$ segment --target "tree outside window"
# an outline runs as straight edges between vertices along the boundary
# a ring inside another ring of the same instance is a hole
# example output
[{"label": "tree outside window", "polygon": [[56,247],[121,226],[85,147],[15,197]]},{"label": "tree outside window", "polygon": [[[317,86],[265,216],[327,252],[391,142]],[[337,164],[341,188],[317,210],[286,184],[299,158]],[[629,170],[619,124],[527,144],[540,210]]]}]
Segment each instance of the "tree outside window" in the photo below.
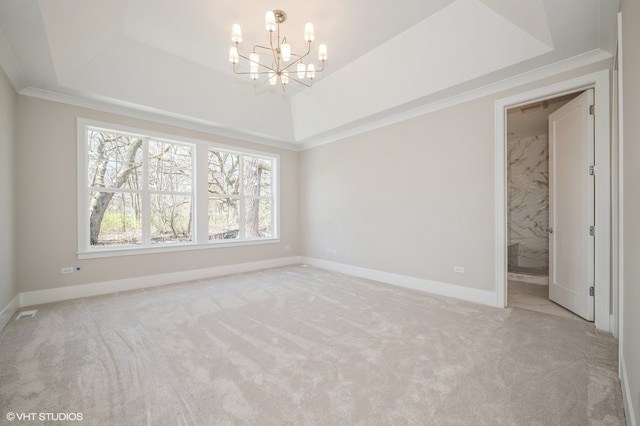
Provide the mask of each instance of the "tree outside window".
[{"label": "tree outside window", "polygon": [[[85,140],[79,148],[86,151],[86,163],[79,165],[85,170],[86,184],[81,203],[86,206],[80,212],[80,225],[79,252],[108,249],[215,243],[276,238],[275,193],[275,176],[276,158],[264,155],[211,148],[202,144],[171,141],[89,126],[84,127]],[[196,172],[200,164],[206,168],[207,179],[200,182],[196,178],[205,176]],[[199,203],[207,204],[198,208]]]},{"label": "tree outside window", "polygon": [[210,150],[208,157],[209,177],[208,181],[209,203],[209,239],[249,239],[273,237],[273,200],[272,183],[273,159],[256,156],[216,150]]}]

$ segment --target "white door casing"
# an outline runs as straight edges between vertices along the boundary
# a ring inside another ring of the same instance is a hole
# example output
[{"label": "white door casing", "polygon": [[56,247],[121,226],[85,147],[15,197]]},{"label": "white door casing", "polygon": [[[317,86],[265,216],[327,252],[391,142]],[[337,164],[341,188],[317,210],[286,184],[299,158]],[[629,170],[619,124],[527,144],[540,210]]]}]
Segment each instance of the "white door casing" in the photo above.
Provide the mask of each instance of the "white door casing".
[{"label": "white door casing", "polygon": [[594,162],[594,124],[590,109],[594,102],[593,89],[588,89],[577,97],[549,116],[549,298],[589,321],[594,321],[594,296],[590,290],[594,288],[594,235],[595,231],[594,226],[594,178],[589,171]]},{"label": "white door casing", "polygon": [[581,92],[589,88],[593,88],[598,106],[594,116],[595,126],[595,160],[596,164],[595,177],[596,196],[595,213],[596,238],[595,243],[595,313],[594,324],[597,329],[608,332],[612,329],[611,324],[617,321],[617,312],[610,312],[611,274],[611,178],[611,130],[609,102],[610,98],[610,69],[597,71],[518,93],[496,100],[494,105],[495,131],[495,235],[494,244],[496,256],[494,265],[496,281],[495,306],[505,308],[507,300],[507,147],[506,113],[508,109],[572,93]]}]

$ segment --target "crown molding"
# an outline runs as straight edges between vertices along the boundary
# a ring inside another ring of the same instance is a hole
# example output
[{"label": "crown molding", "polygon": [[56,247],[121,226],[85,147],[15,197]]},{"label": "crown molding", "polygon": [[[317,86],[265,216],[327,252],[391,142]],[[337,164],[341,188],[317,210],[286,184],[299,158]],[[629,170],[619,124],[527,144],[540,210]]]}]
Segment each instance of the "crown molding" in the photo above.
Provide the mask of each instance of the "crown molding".
[{"label": "crown molding", "polygon": [[334,142],[363,133],[411,119],[423,115],[497,93],[563,73],[608,60],[612,60],[613,56],[608,52],[601,49],[596,49],[586,53],[511,77],[454,95],[430,102],[411,109],[396,113],[391,113],[379,119],[359,125],[353,126],[334,132],[329,133],[325,136],[313,137],[299,141],[299,150],[302,151]]},{"label": "crown molding", "polygon": [[[284,140],[242,130],[229,128],[217,123],[128,102],[104,98],[90,98],[79,95],[73,95],[32,87],[26,87],[17,92],[22,95],[136,118],[202,132],[213,135],[235,139],[242,141],[299,152],[391,125],[433,112],[497,93],[586,66],[613,59],[612,54],[599,48],[580,55],[470,90],[430,102],[411,109],[395,113],[391,113],[365,123],[349,125],[341,129],[330,131],[323,135],[296,141]],[[16,88],[16,81],[25,80],[18,67],[14,76],[10,78]],[[3,40],[0,36],[0,55],[3,54],[2,44]]]},{"label": "crown molding", "polygon": [[109,98],[93,98],[77,95],[72,95],[34,87],[27,87],[17,92],[21,95],[109,113],[117,114],[162,124],[170,125],[213,135],[235,139],[242,141],[289,150],[298,151],[300,146],[292,142],[269,137],[265,135],[241,130],[227,128],[219,123],[153,108],[137,104]]}]

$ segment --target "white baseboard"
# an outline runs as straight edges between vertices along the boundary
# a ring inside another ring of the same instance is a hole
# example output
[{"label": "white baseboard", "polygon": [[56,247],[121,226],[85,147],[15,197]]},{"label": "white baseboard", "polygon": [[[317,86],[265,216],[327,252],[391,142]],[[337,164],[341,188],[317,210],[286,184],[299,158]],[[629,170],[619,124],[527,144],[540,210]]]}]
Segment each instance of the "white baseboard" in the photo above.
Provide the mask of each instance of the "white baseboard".
[{"label": "white baseboard", "polygon": [[624,356],[622,353],[619,358],[620,366],[620,378],[623,397],[626,421],[628,426],[638,426],[638,421],[635,416],[633,402],[634,404],[634,399],[630,389],[629,384],[626,367]]},{"label": "white baseboard", "polygon": [[303,262],[313,266],[385,283],[401,287],[413,289],[435,294],[459,299],[496,307],[496,296],[495,292],[476,289],[403,275],[354,266],[315,258],[302,257]]},{"label": "white baseboard", "polygon": [[297,256],[238,264],[163,274],[62,287],[52,289],[32,291],[20,293],[10,305],[12,309],[5,308],[2,313],[11,311],[11,317],[17,308],[73,299],[121,292],[213,277],[302,263],[359,277],[382,282],[389,284],[496,307],[496,297],[495,292],[470,288],[441,282],[381,271],[313,258]]},{"label": "white baseboard", "polygon": [[548,285],[549,280],[548,276],[539,276],[519,273],[515,273],[509,272],[508,275],[508,279],[511,280],[528,283],[533,284],[544,285]]},{"label": "white baseboard", "polygon": [[0,331],[2,331],[20,307],[20,294],[17,294],[9,303],[8,305],[4,307],[0,313]]},{"label": "white baseboard", "polygon": [[109,281],[69,286],[43,290],[24,292],[19,295],[20,307],[36,305],[85,297],[94,296],[152,287],[188,281],[271,268],[300,263],[302,258],[296,256],[281,258],[245,263],[171,273],[146,276]]}]

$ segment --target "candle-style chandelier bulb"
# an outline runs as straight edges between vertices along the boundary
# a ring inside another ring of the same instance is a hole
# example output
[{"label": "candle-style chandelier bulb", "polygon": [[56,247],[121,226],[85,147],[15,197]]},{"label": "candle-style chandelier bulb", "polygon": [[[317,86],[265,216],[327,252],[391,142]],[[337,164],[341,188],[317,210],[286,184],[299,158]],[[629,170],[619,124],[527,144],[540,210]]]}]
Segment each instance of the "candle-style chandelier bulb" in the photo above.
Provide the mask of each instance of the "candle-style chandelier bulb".
[{"label": "candle-style chandelier bulb", "polygon": [[274,11],[268,11],[266,12],[265,21],[265,27],[267,31],[271,33],[275,31],[277,27],[276,24],[276,20]]},{"label": "candle-style chandelier bulb", "polygon": [[304,39],[305,41],[310,42],[314,41],[314,28],[312,23],[307,23],[305,26]]},{"label": "candle-style chandelier bulb", "polygon": [[324,44],[320,44],[319,46],[318,55],[318,59],[321,61],[326,61],[328,56],[327,53],[327,46]]},{"label": "candle-style chandelier bulb", "polygon": [[230,48],[229,59],[231,63],[236,64],[239,62],[239,54],[237,49],[235,46]]},{"label": "candle-style chandelier bulb", "polygon": [[241,29],[239,24],[233,24],[232,29],[232,42],[236,43],[240,43],[242,40],[242,36]]},{"label": "candle-style chandelier bulb", "polygon": [[306,65],[303,63],[299,62],[297,65],[297,75],[299,79],[303,79],[305,78],[306,70]]}]

